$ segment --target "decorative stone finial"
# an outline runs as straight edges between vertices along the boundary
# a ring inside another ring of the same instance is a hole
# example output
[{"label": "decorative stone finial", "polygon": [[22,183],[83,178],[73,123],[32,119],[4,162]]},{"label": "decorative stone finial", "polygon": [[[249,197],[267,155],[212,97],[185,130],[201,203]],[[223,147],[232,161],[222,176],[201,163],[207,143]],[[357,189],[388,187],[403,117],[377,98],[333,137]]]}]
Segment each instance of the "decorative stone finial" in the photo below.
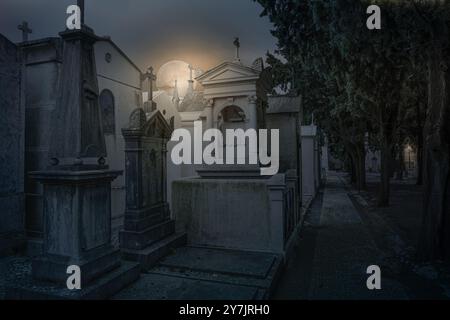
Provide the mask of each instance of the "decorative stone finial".
[{"label": "decorative stone finial", "polygon": [[133,110],[129,118],[129,129],[141,129],[145,124],[147,120],[146,115],[143,109],[142,108],[138,108],[134,110]]}]

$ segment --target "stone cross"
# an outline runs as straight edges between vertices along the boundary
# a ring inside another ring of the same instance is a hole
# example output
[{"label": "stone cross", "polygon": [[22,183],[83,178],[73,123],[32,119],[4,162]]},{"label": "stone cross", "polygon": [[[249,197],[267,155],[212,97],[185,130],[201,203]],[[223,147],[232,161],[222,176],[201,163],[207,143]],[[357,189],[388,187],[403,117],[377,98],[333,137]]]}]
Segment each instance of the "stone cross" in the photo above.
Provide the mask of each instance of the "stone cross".
[{"label": "stone cross", "polygon": [[77,0],[77,5],[80,9],[81,17],[81,23],[83,26],[85,19],[85,4],[84,0]]},{"label": "stone cross", "polygon": [[239,37],[236,37],[233,43],[236,48],[236,60],[239,61],[240,59],[239,53],[240,45],[240,41]]},{"label": "stone cross", "polygon": [[20,26],[19,24],[17,28],[22,31],[22,40],[23,42],[28,41],[28,34],[30,34],[32,33],[32,29],[30,29],[27,22],[25,20]]},{"label": "stone cross", "polygon": [[190,81],[193,81],[193,71],[194,69],[192,65],[189,65],[188,67],[190,71]]},{"label": "stone cross", "polygon": [[149,83],[148,101],[152,101],[153,99],[153,82],[157,80],[157,78],[155,74],[153,73],[154,71],[153,67],[149,67],[148,69],[147,76]]},{"label": "stone cross", "polygon": [[176,107],[178,108],[180,102],[180,98],[179,96],[177,80],[175,80],[175,82],[173,94],[172,102],[175,103]]}]

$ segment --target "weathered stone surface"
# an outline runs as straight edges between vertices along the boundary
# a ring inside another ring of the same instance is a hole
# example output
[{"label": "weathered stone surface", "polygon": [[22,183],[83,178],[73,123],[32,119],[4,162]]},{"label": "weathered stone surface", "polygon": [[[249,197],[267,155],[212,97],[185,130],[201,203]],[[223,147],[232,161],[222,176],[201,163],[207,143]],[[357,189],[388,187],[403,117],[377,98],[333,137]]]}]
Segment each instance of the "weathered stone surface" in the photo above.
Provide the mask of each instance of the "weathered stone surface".
[{"label": "weathered stone surface", "polygon": [[54,111],[52,138],[49,151],[49,158],[57,159],[54,165],[66,166],[71,165],[88,165],[89,159],[106,157],[106,146],[101,124],[101,113],[98,99],[99,95],[93,43],[97,40],[94,34],[89,28],[84,26],[81,31],[65,31],[60,34],[64,41],[63,46],[63,63],[60,80],[61,88],[57,104],[59,107]]},{"label": "weathered stone surface", "polygon": [[[45,222],[44,255],[35,259],[33,263],[33,274],[36,278],[60,282],[67,278],[66,270],[69,265],[89,266],[92,271],[83,272],[83,281],[89,282],[96,276],[117,266],[119,262],[119,255],[113,253],[111,242],[111,192],[110,183],[117,176],[119,172],[103,170],[82,172],[72,171],[52,171],[31,173],[31,177],[41,181],[44,185]],[[101,260],[100,257],[110,255],[108,259]]]},{"label": "weathered stone surface", "polygon": [[268,101],[269,106],[266,113],[267,129],[278,129],[280,134],[280,163],[279,172],[283,173],[290,169],[295,169],[301,172],[301,130],[302,112],[301,99],[300,97],[282,96],[270,96]]},{"label": "weathered stone surface", "polygon": [[241,250],[252,250],[279,253],[283,253],[287,242],[285,218],[294,212],[287,204],[285,195],[287,191],[285,175],[277,175],[267,179],[213,179],[191,178],[174,181],[173,186],[173,210],[174,216],[177,221],[177,230],[181,232],[185,231],[188,235],[188,243],[192,245],[207,246]]},{"label": "weathered stone surface", "polygon": [[184,247],[177,250],[175,255],[171,255],[160,262],[160,265],[171,268],[181,268],[207,272],[214,272],[226,274],[260,278],[262,279],[267,277],[277,257],[277,255],[252,252],[225,250],[221,250],[206,248]]},{"label": "weathered stone surface", "polygon": [[313,125],[309,126],[302,126],[302,189],[303,199],[305,200],[311,197],[314,198],[317,192],[320,185],[320,165],[319,144],[317,132],[317,127]]},{"label": "weathered stone surface", "polygon": [[[21,44],[21,49],[23,53],[24,82],[25,112],[25,173],[32,171],[44,170],[48,165],[48,153],[52,127],[51,121],[58,97],[58,84],[62,60],[61,43],[61,38],[47,38],[34,41],[29,41]],[[38,243],[42,241],[44,223],[43,216],[43,187],[38,183],[25,174],[26,210],[26,231],[28,238],[28,251],[31,256],[42,251]]]},{"label": "weathered stone surface", "polygon": [[66,284],[68,266],[77,265],[81,270],[81,282],[83,287],[92,288],[85,292],[76,292],[72,298],[78,299],[110,296],[130,281],[135,280],[137,264],[120,269],[120,258],[119,251],[113,248],[111,240],[111,182],[123,172],[115,170],[108,170],[104,157],[106,158],[105,141],[100,120],[100,109],[98,103],[98,90],[93,43],[97,40],[92,31],[84,25],[81,31],[66,31],[61,33],[64,43],[64,55],[61,79],[61,90],[56,108],[52,118],[52,137],[49,148],[50,163],[47,170],[31,172],[30,177],[42,183],[43,187],[45,228],[43,254],[33,259],[31,273],[36,282],[31,288],[24,289],[20,284],[15,293],[20,298],[50,298],[66,294],[57,290],[49,294],[45,288],[50,287],[53,282],[60,288]]},{"label": "weathered stone surface", "polygon": [[123,259],[133,261],[137,261],[141,265],[142,269],[146,270],[154,265],[162,258],[166,256],[171,253],[174,249],[185,245],[187,241],[187,237],[185,233],[176,233],[166,237],[160,241],[157,242],[140,250],[122,249],[122,255]]},{"label": "weathered stone surface", "polygon": [[141,276],[141,280],[134,285],[127,288],[112,298],[115,300],[251,300],[259,298],[259,288],[204,281],[196,279],[183,278],[157,274],[145,274]]},{"label": "weathered stone surface", "polygon": [[170,255],[163,259],[138,281],[114,297],[114,299],[159,299],[176,300],[180,299],[195,300],[223,299],[230,300],[239,299],[237,300],[267,299],[271,296],[283,266],[283,259],[277,255],[256,252],[223,250],[219,249],[192,247],[188,246],[176,250]]},{"label": "weathered stone surface", "polygon": [[0,244],[0,255],[2,250],[1,246],[5,249],[15,244],[7,241],[7,238],[14,237],[15,233],[24,233],[24,186],[23,182],[24,170],[24,112],[20,89],[21,79],[21,70],[19,53],[16,46],[0,34],[0,103],[2,115],[0,119],[0,206],[0,236],[3,240],[3,245]]},{"label": "weathered stone surface", "polygon": [[[170,249],[185,243],[186,238],[183,234],[175,235],[175,222],[169,218],[170,214],[166,191],[167,178],[166,157],[167,150],[166,146],[172,129],[159,111],[155,111],[147,116],[142,108],[138,108],[131,113],[128,127],[122,130],[126,145],[126,205],[124,229],[120,234],[120,244],[124,258],[140,262],[143,268],[147,268],[159,258],[168,253]],[[170,241],[166,241],[170,237],[175,237]]]},{"label": "weathered stone surface", "polygon": [[[121,266],[107,273],[85,286],[80,290],[68,290],[66,286],[48,282],[40,281],[36,281],[32,276],[32,268],[30,259],[13,259],[3,266],[8,274],[5,278],[3,298],[7,299],[16,300],[21,299],[30,300],[99,300],[108,298],[139,278],[140,269],[138,263],[122,262]],[[2,289],[0,284],[0,298],[2,298]]]}]

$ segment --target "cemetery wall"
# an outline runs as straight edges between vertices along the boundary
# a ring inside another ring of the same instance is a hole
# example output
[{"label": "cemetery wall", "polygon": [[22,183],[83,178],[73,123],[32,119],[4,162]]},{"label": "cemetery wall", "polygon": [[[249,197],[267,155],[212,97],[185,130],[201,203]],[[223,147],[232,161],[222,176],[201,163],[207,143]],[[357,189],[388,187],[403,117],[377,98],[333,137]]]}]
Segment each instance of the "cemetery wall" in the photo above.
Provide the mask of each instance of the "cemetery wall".
[{"label": "cemetery wall", "polygon": [[0,161],[0,222],[0,234],[14,232],[23,232],[24,222],[24,209],[23,205],[24,201],[24,186],[23,182],[24,170],[24,111],[21,96],[21,71],[20,58],[17,47],[6,38],[0,35],[0,106],[2,115],[0,119]]},{"label": "cemetery wall", "polygon": [[[103,123],[107,152],[108,162],[110,169],[119,170],[125,170],[125,143],[121,132],[122,128],[127,127],[130,114],[136,108],[142,105],[141,76],[141,72],[131,61],[114,43],[107,39],[97,42],[94,46],[95,50],[100,100],[100,108],[107,108],[110,106],[102,106],[102,91],[109,90],[112,95],[112,102],[113,110],[106,110],[107,114],[103,113]],[[120,225],[125,211],[125,176],[122,175],[112,182],[112,220],[119,220],[112,225]],[[109,125],[105,125],[105,121],[109,121]]]},{"label": "cemetery wall", "polygon": [[[56,107],[59,90],[59,77],[62,60],[62,52],[61,43],[58,38],[50,38],[27,42],[22,47],[24,59],[25,79],[25,126],[26,130],[25,149],[25,173],[32,171],[37,171],[45,169],[49,165],[48,158],[49,145],[51,130],[51,122],[53,111]],[[31,238],[41,238],[43,233],[43,192],[42,185],[25,175],[26,209],[26,225],[27,235]]]}]

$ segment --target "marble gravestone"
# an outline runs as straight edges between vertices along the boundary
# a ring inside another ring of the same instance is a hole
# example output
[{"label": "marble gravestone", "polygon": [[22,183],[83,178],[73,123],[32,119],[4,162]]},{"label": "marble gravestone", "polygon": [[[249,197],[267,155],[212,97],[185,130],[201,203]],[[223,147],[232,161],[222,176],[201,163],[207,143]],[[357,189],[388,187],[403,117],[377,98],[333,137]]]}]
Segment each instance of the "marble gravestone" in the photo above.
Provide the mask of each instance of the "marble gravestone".
[{"label": "marble gravestone", "polygon": [[139,107],[130,116],[129,127],[122,130],[125,142],[126,166],[126,209],[124,223],[124,229],[120,234],[120,244],[124,259],[138,261],[144,269],[149,267],[173,248],[183,245],[186,241],[186,234],[175,234],[175,221],[170,219],[169,205],[167,199],[167,168],[166,164],[167,144],[173,130],[158,110],[148,113]]},{"label": "marble gravestone", "polygon": [[[63,62],[58,102],[52,120],[53,130],[49,153],[49,168],[45,171],[31,172],[30,176],[43,184],[44,194],[44,237],[43,254],[32,260],[31,274],[35,281],[31,285],[16,281],[16,289],[9,291],[9,297],[32,298],[52,298],[83,299],[107,298],[139,277],[139,268],[137,264],[123,263],[120,259],[120,252],[111,245],[111,182],[122,172],[108,169],[105,158],[106,154],[105,142],[101,124],[94,50],[93,45],[97,39],[92,30],[84,25],[81,30],[67,30],[59,34],[63,40]],[[68,267],[74,265],[80,268],[82,290],[71,291],[66,286]],[[49,290],[57,285],[57,289]]]},{"label": "marble gravestone", "polygon": [[24,186],[23,182],[24,164],[23,154],[24,152],[24,115],[20,89],[21,85],[21,72],[19,52],[16,46],[0,34],[0,106],[2,115],[0,119],[0,205],[0,254],[5,253],[18,244],[23,237],[24,229]]}]

